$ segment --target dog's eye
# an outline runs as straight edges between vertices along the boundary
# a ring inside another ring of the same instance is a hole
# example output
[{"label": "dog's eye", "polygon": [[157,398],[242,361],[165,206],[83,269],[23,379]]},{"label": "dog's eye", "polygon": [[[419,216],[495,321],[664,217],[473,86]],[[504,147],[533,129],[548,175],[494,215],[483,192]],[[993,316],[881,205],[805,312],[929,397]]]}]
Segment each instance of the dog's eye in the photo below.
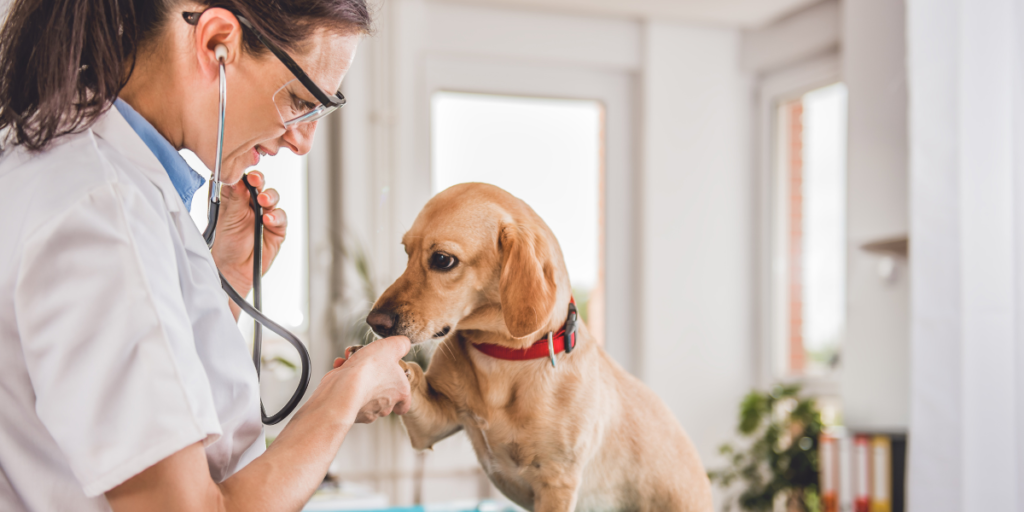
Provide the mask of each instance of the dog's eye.
[{"label": "dog's eye", "polygon": [[440,252],[436,252],[431,255],[430,263],[433,268],[440,270],[449,270],[455,267],[458,263],[458,259],[451,255]]}]

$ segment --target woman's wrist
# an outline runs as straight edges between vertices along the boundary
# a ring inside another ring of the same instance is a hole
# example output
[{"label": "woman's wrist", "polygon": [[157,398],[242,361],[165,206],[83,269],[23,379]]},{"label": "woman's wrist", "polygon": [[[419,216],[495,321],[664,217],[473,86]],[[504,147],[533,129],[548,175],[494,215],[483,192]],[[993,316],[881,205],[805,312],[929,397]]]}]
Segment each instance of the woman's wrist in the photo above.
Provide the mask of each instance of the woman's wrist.
[{"label": "woman's wrist", "polygon": [[345,425],[350,425],[354,424],[361,408],[365,404],[364,393],[365,395],[361,372],[356,369],[339,369],[333,370],[327,374],[316,389],[315,398],[310,399],[327,409],[331,417]]}]

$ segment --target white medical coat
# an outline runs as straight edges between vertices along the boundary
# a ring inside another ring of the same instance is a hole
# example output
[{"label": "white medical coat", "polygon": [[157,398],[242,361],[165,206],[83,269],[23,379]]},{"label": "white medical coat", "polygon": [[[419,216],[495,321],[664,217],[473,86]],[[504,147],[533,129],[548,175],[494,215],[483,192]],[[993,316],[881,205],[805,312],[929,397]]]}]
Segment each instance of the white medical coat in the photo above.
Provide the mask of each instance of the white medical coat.
[{"label": "white medical coat", "polygon": [[58,139],[49,150],[35,155],[14,147],[0,159],[0,186],[5,212],[0,223],[0,511],[110,510],[103,494],[151,465],[196,442],[203,441],[212,478],[220,482],[265,451],[260,411],[257,377],[245,343],[230,312],[211,254],[160,163],[118,112],[112,108],[89,130]]}]

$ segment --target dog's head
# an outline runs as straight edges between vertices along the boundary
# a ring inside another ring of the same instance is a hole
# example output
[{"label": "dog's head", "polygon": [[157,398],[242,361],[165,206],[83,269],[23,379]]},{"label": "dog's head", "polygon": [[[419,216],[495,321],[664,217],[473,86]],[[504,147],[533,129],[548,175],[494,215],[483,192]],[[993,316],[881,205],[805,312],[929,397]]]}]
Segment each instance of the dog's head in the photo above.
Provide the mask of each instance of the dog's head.
[{"label": "dog's head", "polygon": [[[495,186],[477,183],[455,185],[440,193],[428,202],[402,240],[409,259],[406,270],[377,300],[366,321],[379,336],[405,335],[414,343],[443,338],[453,330],[473,330],[497,333],[513,339],[513,345],[525,345],[534,341],[532,335],[554,329],[564,318],[570,294],[569,280],[560,248],[552,232],[539,216],[524,202]],[[562,305],[560,319],[556,305]]]}]

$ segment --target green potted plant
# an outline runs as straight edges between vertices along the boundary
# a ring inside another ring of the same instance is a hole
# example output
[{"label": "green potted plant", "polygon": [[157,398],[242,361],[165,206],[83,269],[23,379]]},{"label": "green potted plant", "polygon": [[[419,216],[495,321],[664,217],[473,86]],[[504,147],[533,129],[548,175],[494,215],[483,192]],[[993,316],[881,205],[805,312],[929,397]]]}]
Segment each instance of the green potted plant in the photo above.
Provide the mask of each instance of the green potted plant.
[{"label": "green potted plant", "polygon": [[823,428],[821,417],[813,399],[800,396],[800,385],[776,385],[770,392],[751,391],[740,404],[738,432],[744,438],[743,449],[730,443],[720,446],[720,453],[729,459],[728,467],[709,472],[709,479],[725,488],[739,489],[728,496],[723,510],[732,510],[734,505],[745,511],[772,512],[777,500],[784,500],[786,512],[821,512],[821,504],[818,492],[818,440]]}]

